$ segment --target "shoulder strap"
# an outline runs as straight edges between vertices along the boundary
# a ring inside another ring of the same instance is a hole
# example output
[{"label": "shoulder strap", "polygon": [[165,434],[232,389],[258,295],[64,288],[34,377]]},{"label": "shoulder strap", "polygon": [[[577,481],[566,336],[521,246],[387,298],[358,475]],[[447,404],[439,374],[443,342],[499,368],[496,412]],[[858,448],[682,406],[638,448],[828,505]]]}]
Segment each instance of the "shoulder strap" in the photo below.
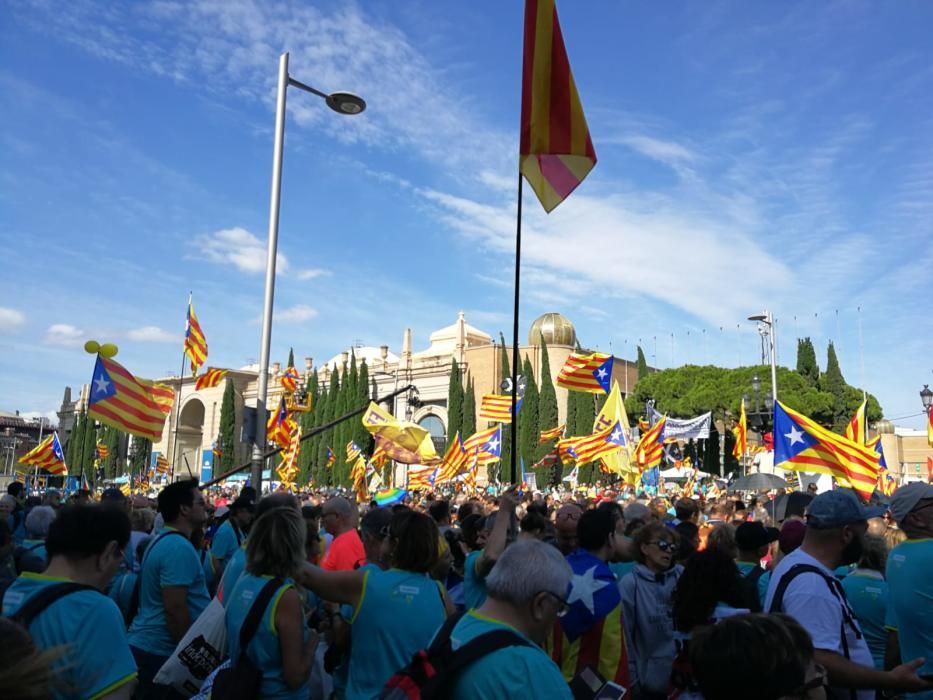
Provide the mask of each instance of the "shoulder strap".
[{"label": "shoulder strap", "polygon": [[31,552],[35,551],[36,550],[40,547],[44,546],[45,542],[44,541],[42,542],[36,543],[26,548],[26,551]]},{"label": "shoulder strap", "polygon": [[151,551],[158,542],[170,535],[184,535],[180,531],[172,530],[159,534],[152,542],[150,542],[147,546],[143,555],[138,574],[135,581],[127,610],[125,612],[124,619],[128,627],[138,612],[140,605],[141,587],[143,568]]},{"label": "shoulder strap", "polygon": [[13,615],[11,619],[28,629],[34,619],[56,601],[65,596],[84,590],[100,592],[92,586],[73,582],[63,582],[63,583],[47,586],[27,600],[25,604]]},{"label": "shoulder strap", "polygon": [[752,582],[757,582],[764,573],[764,569],[761,568],[761,566],[757,566],[745,573],[745,579],[746,579]]},{"label": "shoulder strap", "polygon": [[240,629],[240,660],[245,659],[247,646],[258,628],[263,615],[269,603],[279,588],[286,584],[282,578],[273,578],[264,585],[256,599],[251,606]]},{"label": "shoulder strap", "polygon": [[228,520],[234,532],[236,538],[237,546],[241,546],[242,542],[242,535],[240,530],[236,524],[233,520]]},{"label": "shoulder strap", "polygon": [[428,650],[429,654],[439,652],[449,643],[451,634],[456,625],[465,615],[467,611],[461,611],[447,618],[438,631]]},{"label": "shoulder strap", "polygon": [[822,570],[811,564],[801,563],[793,566],[780,578],[768,612],[771,613],[778,612],[782,612],[783,599],[786,590],[794,578],[802,574],[807,573],[815,573],[825,580],[826,577]]}]

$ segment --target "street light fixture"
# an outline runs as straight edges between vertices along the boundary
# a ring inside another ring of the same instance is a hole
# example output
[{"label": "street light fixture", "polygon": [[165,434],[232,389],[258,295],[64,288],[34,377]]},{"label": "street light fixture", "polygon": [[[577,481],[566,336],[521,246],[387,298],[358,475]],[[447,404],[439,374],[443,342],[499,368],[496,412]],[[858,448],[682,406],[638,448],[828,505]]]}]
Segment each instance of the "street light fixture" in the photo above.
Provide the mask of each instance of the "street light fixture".
[{"label": "street light fixture", "polygon": [[924,388],[919,392],[924,410],[929,413],[930,409],[933,404],[933,390],[930,390],[928,385],[924,384]]},{"label": "street light fixture", "polygon": [[776,358],[777,346],[775,320],[771,311],[766,311],[762,313],[747,317],[749,321],[754,321],[767,326],[768,330],[770,353],[770,358],[772,381],[772,401],[777,401],[778,397],[776,367]]},{"label": "street light fixture", "polygon": [[253,447],[251,477],[251,485],[261,494],[263,462],[262,456],[265,448],[266,405],[268,394],[268,376],[277,252],[278,225],[279,221],[287,91],[289,85],[321,97],[332,110],[342,115],[355,115],[365,111],[366,102],[357,95],[346,92],[325,93],[288,76],[289,52],[280,55],[276,109],[266,269],[259,368],[257,392],[257,438]]}]

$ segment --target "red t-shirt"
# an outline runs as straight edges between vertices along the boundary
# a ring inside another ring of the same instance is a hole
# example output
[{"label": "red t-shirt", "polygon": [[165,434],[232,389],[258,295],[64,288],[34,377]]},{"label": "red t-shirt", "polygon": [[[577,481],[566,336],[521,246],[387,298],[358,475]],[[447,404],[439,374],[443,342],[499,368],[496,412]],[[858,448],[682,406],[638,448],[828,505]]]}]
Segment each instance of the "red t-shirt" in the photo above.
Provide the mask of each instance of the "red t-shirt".
[{"label": "red t-shirt", "polygon": [[366,564],[365,551],[361,540],[356,530],[352,529],[334,538],[321,564],[321,568],[330,571],[344,571],[353,570]]}]

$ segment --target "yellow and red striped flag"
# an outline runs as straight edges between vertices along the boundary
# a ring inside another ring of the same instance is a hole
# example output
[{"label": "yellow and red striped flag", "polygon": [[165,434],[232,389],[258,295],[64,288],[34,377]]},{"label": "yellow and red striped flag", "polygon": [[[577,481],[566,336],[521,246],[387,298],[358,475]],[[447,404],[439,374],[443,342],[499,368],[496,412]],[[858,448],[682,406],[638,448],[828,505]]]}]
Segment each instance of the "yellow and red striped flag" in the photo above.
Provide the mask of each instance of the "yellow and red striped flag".
[{"label": "yellow and red striped flag", "polygon": [[105,444],[98,440],[95,447],[95,458],[99,460],[103,460],[108,458],[109,454],[109,448]]},{"label": "yellow and red striped flag", "polygon": [[520,147],[520,171],[533,189],[546,212],[552,211],[579,185],[595,165],[597,160],[563,40],[554,0],[526,0],[525,8]]},{"label": "yellow and red striped flag", "polygon": [[567,424],[562,424],[549,430],[540,431],[540,437],[539,442],[542,443],[547,442],[553,439],[559,439],[563,434]]},{"label": "yellow and red striped flag", "polygon": [[46,470],[52,474],[59,475],[68,474],[64,454],[56,432],[53,432],[34,448],[21,457],[18,461],[22,464]]},{"label": "yellow and red striped flag", "polygon": [[93,374],[88,405],[88,417],[135,436],[157,441],[161,439],[165,420],[171,411],[175,396],[174,390],[167,386],[136,377],[115,361],[98,355]]},{"label": "yellow and red striped flag", "polygon": [[741,460],[747,450],[747,420],[745,408],[745,402],[743,398],[741,406],[740,418],[734,432],[735,434],[735,442],[732,453],[736,459]]},{"label": "yellow and red striped flag", "polygon": [[659,465],[663,456],[664,432],[666,424],[666,416],[664,416],[656,422],[654,426],[650,427],[647,432],[643,433],[635,449],[635,460],[640,472]]},{"label": "yellow and red striped flag", "polygon": [[290,365],[285,371],[280,380],[281,384],[286,392],[293,393],[296,391],[298,382],[300,380],[300,376],[296,368]]},{"label": "yellow and red striped flag", "polygon": [[499,460],[501,455],[501,444],[502,440],[501,425],[478,432],[462,443],[468,459],[475,459],[480,465],[486,465]]},{"label": "yellow and red striped flag", "polygon": [[195,384],[195,390],[197,391],[218,386],[228,372],[226,369],[208,368],[204,374],[197,377]]},{"label": "yellow and red striped flag", "polygon": [[[348,464],[352,462],[356,462],[361,455],[361,448],[352,440],[347,443],[345,450],[346,450],[346,461]],[[364,464],[365,467],[365,461]]]},{"label": "yellow and red striped flag", "polygon": [[336,459],[336,455],[330,447],[326,447],[326,454],[325,452],[326,457],[325,466],[329,468],[334,466]]},{"label": "yellow and red striped flag", "polygon": [[866,405],[867,401],[863,401],[850,421],[847,425],[845,431],[845,436],[850,440],[859,444],[867,444]]},{"label": "yellow and red striped flag", "polygon": [[590,435],[566,438],[558,442],[558,454],[567,455],[579,465],[584,465],[614,451],[619,449],[625,445],[625,436],[620,424],[616,423]]},{"label": "yellow and red striped flag", "polygon": [[280,469],[286,473],[291,475],[296,474],[298,470],[297,463],[298,456],[300,455],[302,430],[300,424],[293,432],[287,448],[282,454],[282,463]]},{"label": "yellow and red striped flag", "polygon": [[557,378],[557,385],[570,390],[593,393],[609,393],[612,380],[613,364],[613,356],[595,352],[588,355],[575,354],[570,355],[561,369]]},{"label": "yellow and red striped flag", "polygon": [[165,456],[160,453],[156,456],[156,461],[155,468],[156,472],[160,474],[166,474],[171,471],[171,467],[169,462]]},{"label": "yellow and red striped flag", "polygon": [[267,439],[285,450],[290,442],[292,433],[297,426],[297,423],[289,417],[284,398],[281,398],[278,410],[270,417],[267,423]]},{"label": "yellow and red striped flag", "polygon": [[377,468],[382,468],[389,459],[389,457],[383,445],[376,445],[371,458],[370,463]]},{"label": "yellow and red striped flag", "polygon": [[429,491],[433,489],[437,472],[437,468],[429,465],[428,467],[410,468],[408,472],[408,483],[406,488],[410,491],[417,490]]},{"label": "yellow and red striped flag", "polygon": [[208,353],[208,348],[205,336],[196,316],[190,295],[189,300],[185,335],[183,348],[190,361],[193,376],[195,376],[199,367],[205,363]]},{"label": "yellow and red striped flag", "polygon": [[451,441],[443,457],[435,482],[438,485],[452,481],[457,477],[466,465],[468,461],[468,456],[464,448],[458,432]]},{"label": "yellow and red striped flag", "polygon": [[[486,394],[481,397],[481,403],[479,413],[479,418],[489,421],[498,422],[506,424],[510,424],[512,420],[512,400],[511,395]],[[522,399],[518,398],[516,404],[520,412]]]}]

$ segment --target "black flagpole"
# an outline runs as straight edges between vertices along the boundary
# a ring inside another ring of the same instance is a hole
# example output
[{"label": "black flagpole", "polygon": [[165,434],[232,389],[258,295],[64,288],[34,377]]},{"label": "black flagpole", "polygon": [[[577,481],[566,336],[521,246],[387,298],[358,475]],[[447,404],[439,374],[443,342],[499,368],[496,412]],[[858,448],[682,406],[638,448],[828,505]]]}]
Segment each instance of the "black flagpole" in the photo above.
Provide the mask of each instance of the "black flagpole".
[{"label": "black flagpole", "polygon": [[514,296],[512,366],[511,397],[512,416],[511,431],[510,468],[511,482],[514,486],[517,482],[518,421],[518,413],[515,409],[518,389],[519,359],[519,324],[520,290],[521,229],[522,213],[523,176],[519,171],[518,180],[516,242]]}]

